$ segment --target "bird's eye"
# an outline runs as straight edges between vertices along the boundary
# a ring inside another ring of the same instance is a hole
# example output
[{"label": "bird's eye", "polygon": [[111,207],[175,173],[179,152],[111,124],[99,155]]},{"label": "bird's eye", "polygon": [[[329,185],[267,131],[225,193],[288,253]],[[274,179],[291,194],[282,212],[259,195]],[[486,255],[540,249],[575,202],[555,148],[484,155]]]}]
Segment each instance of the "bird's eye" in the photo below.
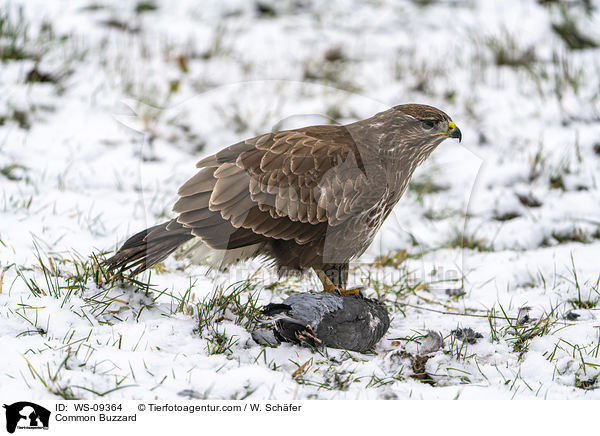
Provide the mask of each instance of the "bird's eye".
[{"label": "bird's eye", "polygon": [[434,127],[434,123],[431,121],[422,121],[421,124],[422,128],[426,130],[430,130]]}]

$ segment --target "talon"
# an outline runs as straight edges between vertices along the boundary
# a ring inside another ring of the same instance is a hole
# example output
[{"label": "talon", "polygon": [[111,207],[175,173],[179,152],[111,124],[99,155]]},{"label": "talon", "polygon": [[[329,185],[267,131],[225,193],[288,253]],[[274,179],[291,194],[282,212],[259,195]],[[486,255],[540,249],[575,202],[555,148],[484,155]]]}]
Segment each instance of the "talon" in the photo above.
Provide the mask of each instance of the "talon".
[{"label": "talon", "polygon": [[361,289],[359,288],[353,288],[351,289],[338,289],[338,293],[339,292],[341,296],[357,296],[361,295]]},{"label": "talon", "polygon": [[318,277],[322,283],[324,292],[328,292],[335,293],[341,296],[361,296],[361,288],[344,289],[335,285],[327,276],[323,271],[316,271]]}]

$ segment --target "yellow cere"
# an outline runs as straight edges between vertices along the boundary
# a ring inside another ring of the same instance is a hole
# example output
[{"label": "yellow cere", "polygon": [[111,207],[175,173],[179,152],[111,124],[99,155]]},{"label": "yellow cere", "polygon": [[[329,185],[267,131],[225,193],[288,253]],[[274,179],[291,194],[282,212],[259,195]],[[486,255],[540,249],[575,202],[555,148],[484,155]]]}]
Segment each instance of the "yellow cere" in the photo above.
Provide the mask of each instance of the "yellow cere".
[{"label": "yellow cere", "polygon": [[448,126],[448,130],[450,131],[454,130],[456,126],[454,122],[450,121],[449,120]]}]

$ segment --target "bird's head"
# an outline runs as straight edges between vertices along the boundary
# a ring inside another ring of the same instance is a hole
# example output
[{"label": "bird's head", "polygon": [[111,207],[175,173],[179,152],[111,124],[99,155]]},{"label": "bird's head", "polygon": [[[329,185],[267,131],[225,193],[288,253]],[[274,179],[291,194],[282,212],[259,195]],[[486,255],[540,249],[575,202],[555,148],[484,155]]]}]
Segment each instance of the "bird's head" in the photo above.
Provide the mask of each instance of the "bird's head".
[{"label": "bird's head", "polygon": [[392,109],[397,115],[403,118],[407,116],[415,120],[409,124],[412,128],[413,134],[424,139],[432,139],[436,137],[440,142],[447,138],[455,138],[461,141],[462,137],[461,131],[446,113],[432,106],[417,104],[406,104],[396,106]]}]

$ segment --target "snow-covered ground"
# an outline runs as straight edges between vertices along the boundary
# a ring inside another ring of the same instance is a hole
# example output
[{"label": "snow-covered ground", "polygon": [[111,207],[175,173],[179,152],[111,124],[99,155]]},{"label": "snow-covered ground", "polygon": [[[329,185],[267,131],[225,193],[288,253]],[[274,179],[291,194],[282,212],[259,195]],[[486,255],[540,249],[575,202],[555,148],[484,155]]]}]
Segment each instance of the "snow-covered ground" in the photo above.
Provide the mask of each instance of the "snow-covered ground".
[{"label": "snow-covered ground", "polygon": [[[51,399],[55,398],[162,399],[207,398],[230,399],[421,399],[600,398],[600,325],[597,321],[600,298],[600,3],[591,1],[476,0],[344,0],[324,2],[305,0],[150,1],[82,0],[63,2],[10,0],[0,6],[0,382],[2,398]],[[288,293],[319,288],[315,277],[281,280],[259,261],[248,262],[221,274],[173,257],[135,282],[109,284],[96,276],[93,256],[112,251],[131,234],[168,218],[177,188],[195,172],[195,161],[227,145],[263,132],[318,123],[353,121],[406,101],[430,104],[446,111],[463,131],[463,142],[445,141],[421,169],[368,252],[353,266],[352,283],[366,286],[365,294],[384,299],[394,317],[389,331],[370,355],[331,349],[317,351],[289,344],[268,348],[253,341],[251,331],[265,326],[256,311],[264,304],[281,301]],[[469,327],[483,337],[464,342],[455,329]],[[438,332],[445,338],[443,347],[429,347],[428,331]]]}]

